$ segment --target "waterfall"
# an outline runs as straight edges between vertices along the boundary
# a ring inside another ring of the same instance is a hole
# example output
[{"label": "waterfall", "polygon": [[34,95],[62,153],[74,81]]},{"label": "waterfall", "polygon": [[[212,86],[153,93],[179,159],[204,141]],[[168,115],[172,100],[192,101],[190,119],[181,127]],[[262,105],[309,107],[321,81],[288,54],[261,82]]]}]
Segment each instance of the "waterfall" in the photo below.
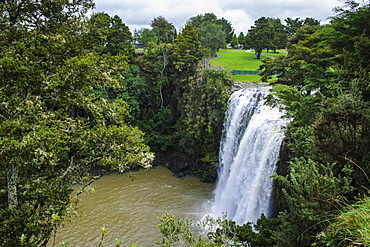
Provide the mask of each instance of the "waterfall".
[{"label": "waterfall", "polygon": [[214,216],[220,216],[224,213],[227,213],[228,218],[240,225],[249,222],[255,223],[262,213],[267,217],[271,217],[273,206],[272,199],[273,179],[269,177],[275,172],[279,155],[279,151],[284,134],[284,128],[287,124],[289,120],[281,118],[282,114],[278,109],[264,105],[264,98],[268,93],[269,87],[255,87],[240,90],[233,93],[229,101],[224,130],[220,146],[218,179],[214,194],[215,195],[214,202],[212,209]]}]

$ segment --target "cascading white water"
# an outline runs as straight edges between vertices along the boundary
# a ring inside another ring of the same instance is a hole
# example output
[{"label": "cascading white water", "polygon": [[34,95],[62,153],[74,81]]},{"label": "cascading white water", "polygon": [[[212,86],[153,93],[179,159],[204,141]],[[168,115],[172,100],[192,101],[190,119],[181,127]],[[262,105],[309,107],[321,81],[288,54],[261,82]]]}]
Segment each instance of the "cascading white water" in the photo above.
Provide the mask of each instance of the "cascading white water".
[{"label": "cascading white water", "polygon": [[282,114],[278,109],[264,105],[264,98],[268,93],[269,87],[256,87],[239,90],[233,93],[229,101],[223,135],[221,143],[219,161],[220,167],[218,173],[219,178],[216,186],[214,202],[212,209],[214,216],[220,216],[224,213],[227,213],[227,218],[233,220],[239,225],[249,222],[255,223],[263,212],[267,218],[271,216],[272,208],[272,199],[273,179],[269,177],[275,172],[279,155],[279,151],[284,134],[284,128],[287,124],[289,120],[281,118]]}]

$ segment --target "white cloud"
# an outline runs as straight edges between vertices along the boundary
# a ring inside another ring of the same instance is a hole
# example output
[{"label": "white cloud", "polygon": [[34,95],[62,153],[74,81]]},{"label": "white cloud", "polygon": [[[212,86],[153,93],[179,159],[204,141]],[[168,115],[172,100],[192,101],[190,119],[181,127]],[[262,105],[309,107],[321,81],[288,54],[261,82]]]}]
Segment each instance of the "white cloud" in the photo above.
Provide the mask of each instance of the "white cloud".
[{"label": "white cloud", "polygon": [[151,21],[156,17],[163,16],[180,30],[181,30],[188,19],[199,14],[209,13],[213,13],[219,18],[223,17],[232,23],[236,33],[238,34],[242,31],[246,34],[248,29],[253,25],[254,21],[263,16],[268,17],[280,18],[282,21],[288,17],[294,18],[299,17],[303,19],[307,17],[312,17],[322,21],[322,23],[327,23],[327,18],[333,14],[332,8],[341,4],[338,0],[212,0],[185,0],[181,1],[175,0],[138,0],[134,1],[130,0],[95,0],[96,6],[95,12],[105,12],[111,15],[117,15],[133,30],[145,26],[149,26]]}]

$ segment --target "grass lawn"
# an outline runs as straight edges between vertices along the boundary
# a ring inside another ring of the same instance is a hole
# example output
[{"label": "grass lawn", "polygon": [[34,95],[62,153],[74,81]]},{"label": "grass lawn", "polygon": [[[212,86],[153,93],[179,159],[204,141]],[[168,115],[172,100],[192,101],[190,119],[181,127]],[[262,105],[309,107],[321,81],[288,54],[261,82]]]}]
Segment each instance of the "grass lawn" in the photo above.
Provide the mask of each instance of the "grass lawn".
[{"label": "grass lawn", "polygon": [[224,66],[228,68],[228,69],[237,70],[257,70],[261,62],[260,60],[256,59],[254,54],[247,52],[244,50],[226,50],[229,51],[225,54],[223,50],[221,50],[216,54],[221,57],[210,60],[210,65],[215,66]]},{"label": "grass lawn", "polygon": [[257,75],[232,75],[232,77],[234,81],[243,82],[261,82],[261,77]]},{"label": "grass lawn", "polygon": [[286,49],[280,49],[282,50],[277,50],[277,52],[275,53],[270,51],[268,52],[263,51],[262,54],[268,55],[276,57],[282,55],[286,56],[288,53]]},{"label": "grass lawn", "polygon": [[[211,66],[224,66],[229,69],[236,70],[258,70],[259,66],[262,62],[259,60],[257,60],[255,54],[252,52],[246,52],[245,50],[229,49],[220,49],[217,53],[218,58],[213,59],[209,61]],[[233,80],[241,82],[261,82],[261,77],[257,75],[233,75]],[[268,55],[275,56],[287,54],[285,50],[278,50],[279,53],[262,53]],[[277,80],[273,78],[270,81]]]}]

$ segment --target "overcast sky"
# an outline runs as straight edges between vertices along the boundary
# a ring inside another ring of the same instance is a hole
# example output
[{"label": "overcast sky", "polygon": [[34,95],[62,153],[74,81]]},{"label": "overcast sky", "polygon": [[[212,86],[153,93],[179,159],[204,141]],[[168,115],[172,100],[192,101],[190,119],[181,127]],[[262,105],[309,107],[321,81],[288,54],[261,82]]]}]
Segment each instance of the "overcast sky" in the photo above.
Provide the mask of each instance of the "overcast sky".
[{"label": "overcast sky", "polygon": [[150,23],[155,17],[162,16],[166,18],[169,22],[174,24],[180,32],[187,20],[192,17],[200,14],[209,13],[213,13],[219,18],[223,17],[227,20],[231,22],[237,36],[242,30],[245,35],[248,29],[254,24],[254,21],[261,17],[267,17],[280,18],[282,22],[288,17],[294,18],[299,17],[304,20],[307,16],[320,20],[323,25],[328,22],[327,18],[333,15],[333,7],[341,5],[339,0],[95,0],[96,6],[95,12],[104,12],[112,16],[118,15],[129,28],[133,31],[142,27],[148,27]]}]

